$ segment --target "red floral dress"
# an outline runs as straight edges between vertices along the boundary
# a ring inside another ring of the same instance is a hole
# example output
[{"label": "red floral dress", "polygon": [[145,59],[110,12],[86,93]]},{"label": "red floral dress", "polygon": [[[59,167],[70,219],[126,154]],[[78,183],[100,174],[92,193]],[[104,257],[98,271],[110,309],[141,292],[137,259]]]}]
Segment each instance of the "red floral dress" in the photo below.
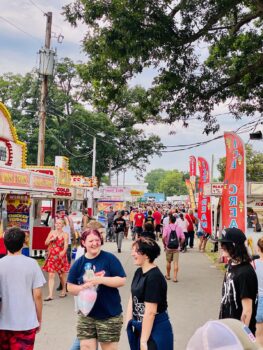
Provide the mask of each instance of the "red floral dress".
[{"label": "red floral dress", "polygon": [[70,264],[68,262],[67,256],[66,254],[62,257],[58,254],[64,250],[64,238],[63,236],[60,238],[58,238],[54,241],[50,242],[50,243],[48,247],[48,256],[42,269],[45,271],[53,273],[56,272],[59,274],[63,273],[68,272],[70,268]]}]

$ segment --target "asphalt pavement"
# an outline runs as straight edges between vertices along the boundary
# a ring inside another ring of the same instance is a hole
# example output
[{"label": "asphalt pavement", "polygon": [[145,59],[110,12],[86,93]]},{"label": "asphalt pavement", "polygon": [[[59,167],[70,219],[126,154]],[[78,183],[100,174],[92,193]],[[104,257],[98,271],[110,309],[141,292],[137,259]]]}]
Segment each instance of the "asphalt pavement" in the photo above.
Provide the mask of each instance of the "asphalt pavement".
[{"label": "asphalt pavement", "polygon": [[[168,280],[168,310],[174,332],[174,350],[185,350],[188,340],[197,328],[209,320],[218,318],[223,273],[214,266],[210,260],[205,254],[198,252],[198,248],[188,249],[188,252],[180,254],[179,265],[178,284]],[[35,346],[35,350],[69,350],[74,338],[76,334],[75,326],[76,322],[76,316],[74,312],[74,301],[72,296],[68,295],[66,298],[60,299],[57,292],[56,298],[52,301],[48,302],[44,302],[43,311],[43,319],[42,330],[37,336]],[[103,247],[104,250],[110,251],[117,255],[122,263],[127,275],[127,282],[125,286],[120,289],[124,314],[129,299],[131,282],[136,266],[133,265],[133,261],[130,254],[132,241],[128,239],[123,241],[123,247],[122,252],[118,254],[116,244],[107,242]],[[119,350],[129,350],[126,334],[123,327],[121,338],[119,345]],[[165,275],[165,255],[162,248],[162,255],[155,261]],[[46,285],[43,292],[45,298],[48,294]]]}]

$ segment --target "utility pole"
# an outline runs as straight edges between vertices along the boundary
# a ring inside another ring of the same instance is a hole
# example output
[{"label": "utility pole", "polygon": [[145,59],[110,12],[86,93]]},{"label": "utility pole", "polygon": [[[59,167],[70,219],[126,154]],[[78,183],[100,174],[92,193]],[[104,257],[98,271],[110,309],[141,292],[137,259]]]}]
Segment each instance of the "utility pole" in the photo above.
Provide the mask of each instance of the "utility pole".
[{"label": "utility pole", "polygon": [[123,187],[125,187],[125,177],[126,171],[124,168],[123,173]]},{"label": "utility pole", "polygon": [[112,160],[110,157],[109,162],[109,184],[111,187],[111,183],[112,171]]},{"label": "utility pole", "polygon": [[212,154],[211,167],[211,177],[210,182],[213,182],[214,170],[214,154]]},{"label": "utility pole", "polygon": [[[39,127],[38,148],[37,166],[42,166],[44,165],[45,145],[45,137],[46,115],[46,104],[48,89],[48,75],[44,74],[43,77],[41,87],[40,107],[39,122]],[[51,39],[52,14],[52,12],[49,12],[46,14],[47,18],[46,25],[45,44],[45,48],[49,50],[50,49]]]},{"label": "utility pole", "polygon": [[95,177],[96,171],[96,137],[93,137],[93,154],[92,169],[92,177]]}]

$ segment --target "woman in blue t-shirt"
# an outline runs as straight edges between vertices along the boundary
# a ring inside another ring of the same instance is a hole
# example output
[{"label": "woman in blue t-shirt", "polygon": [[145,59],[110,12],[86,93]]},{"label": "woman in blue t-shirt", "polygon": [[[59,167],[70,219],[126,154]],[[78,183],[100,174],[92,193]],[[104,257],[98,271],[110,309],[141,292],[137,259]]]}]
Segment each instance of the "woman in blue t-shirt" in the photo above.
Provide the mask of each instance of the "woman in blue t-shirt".
[{"label": "woman in blue t-shirt", "polygon": [[131,287],[131,295],[128,306],[126,316],[128,337],[131,350],[173,350],[173,336],[172,327],[167,312],[167,284],[165,279],[158,267],[154,264],[154,260],[160,255],[160,248],[156,241],[145,237],[141,237],[133,243],[132,255],[135,265],[139,266],[135,273]]},{"label": "woman in blue t-shirt", "polygon": [[[103,239],[99,231],[88,229],[83,232],[81,238],[81,243],[85,249],[85,255],[76,260],[70,270],[68,278],[68,290],[72,295],[77,295],[81,290],[97,286],[97,298],[93,307],[86,317],[79,311],[77,327],[77,337],[80,341],[81,348],[85,348],[95,350],[99,341],[102,349],[108,349],[117,350],[122,324],[123,323],[121,302],[118,287],[124,286],[126,279],[126,275],[120,261],[111,253],[101,250],[101,246],[103,243]],[[83,278],[84,274],[90,277],[84,281]]]}]

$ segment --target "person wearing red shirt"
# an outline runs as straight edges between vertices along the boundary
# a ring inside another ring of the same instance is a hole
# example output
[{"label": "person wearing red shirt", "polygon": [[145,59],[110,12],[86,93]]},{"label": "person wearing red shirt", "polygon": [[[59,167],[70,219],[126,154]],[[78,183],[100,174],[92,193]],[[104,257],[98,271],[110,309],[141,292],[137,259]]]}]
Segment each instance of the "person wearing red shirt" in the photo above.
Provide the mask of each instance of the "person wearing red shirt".
[{"label": "person wearing red shirt", "polygon": [[158,208],[156,208],[155,211],[152,216],[153,216],[154,220],[156,234],[156,238],[158,242],[159,238],[161,231],[161,226],[162,214],[160,213]]},{"label": "person wearing red shirt", "polygon": [[193,210],[191,209],[189,209],[187,214],[185,215],[185,219],[187,220],[189,224],[187,230],[188,230],[188,234],[186,238],[185,246],[187,247],[189,242],[190,249],[194,247],[194,225],[196,220],[193,214]]},{"label": "person wearing red shirt", "polygon": [[140,207],[137,213],[136,213],[134,217],[134,221],[135,233],[137,237],[135,238],[138,238],[143,231],[143,226],[145,218],[141,208]]},{"label": "person wearing red shirt", "polygon": [[3,236],[1,237],[0,238],[0,258],[4,257],[7,253],[6,248],[4,244],[4,240]]}]

